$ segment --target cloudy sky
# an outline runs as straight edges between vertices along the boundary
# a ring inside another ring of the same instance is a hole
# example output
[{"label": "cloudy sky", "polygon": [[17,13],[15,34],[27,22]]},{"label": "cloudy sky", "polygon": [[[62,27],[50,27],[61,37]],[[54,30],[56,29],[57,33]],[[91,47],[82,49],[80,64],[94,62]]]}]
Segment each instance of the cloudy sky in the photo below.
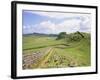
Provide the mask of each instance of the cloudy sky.
[{"label": "cloudy sky", "polygon": [[65,12],[67,13],[53,12],[49,12],[35,11],[31,11],[23,10],[22,17],[23,21],[22,19],[23,23],[22,22],[23,27],[23,34],[35,33],[39,33],[52,34],[58,34],[60,32],[65,32],[70,33],[78,31],[85,32],[90,32],[91,16],[90,14],[70,13]]}]

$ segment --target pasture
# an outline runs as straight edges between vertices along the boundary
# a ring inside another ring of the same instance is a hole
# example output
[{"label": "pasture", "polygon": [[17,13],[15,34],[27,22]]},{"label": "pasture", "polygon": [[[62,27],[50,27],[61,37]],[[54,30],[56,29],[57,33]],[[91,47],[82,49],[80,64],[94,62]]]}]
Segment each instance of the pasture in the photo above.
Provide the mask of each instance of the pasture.
[{"label": "pasture", "polygon": [[86,34],[85,33],[85,38],[80,39],[82,40],[76,41],[72,41],[70,40],[68,41],[65,39],[56,40],[57,37],[55,36],[47,36],[43,35],[43,36],[38,35],[34,35],[30,34],[32,35],[24,35],[23,38],[23,44],[22,42],[23,46],[22,48],[23,54],[23,69],[28,69],[45,68],[59,68],[76,67],[81,67],[90,66],[91,64],[91,59],[90,55],[91,57],[90,46],[91,48],[90,39],[90,35]]}]

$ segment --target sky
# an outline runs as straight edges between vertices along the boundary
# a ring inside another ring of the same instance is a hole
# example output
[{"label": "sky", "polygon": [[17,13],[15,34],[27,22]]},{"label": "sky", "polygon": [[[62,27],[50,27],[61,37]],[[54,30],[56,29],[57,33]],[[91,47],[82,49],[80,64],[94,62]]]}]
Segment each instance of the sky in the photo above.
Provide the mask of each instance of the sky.
[{"label": "sky", "polygon": [[55,12],[39,11],[23,10],[22,15],[22,22],[23,30],[23,34],[37,33],[52,34],[57,34],[61,32],[71,33],[74,32],[78,31],[83,32],[90,32],[91,30],[91,14],[78,13],[60,12]]}]

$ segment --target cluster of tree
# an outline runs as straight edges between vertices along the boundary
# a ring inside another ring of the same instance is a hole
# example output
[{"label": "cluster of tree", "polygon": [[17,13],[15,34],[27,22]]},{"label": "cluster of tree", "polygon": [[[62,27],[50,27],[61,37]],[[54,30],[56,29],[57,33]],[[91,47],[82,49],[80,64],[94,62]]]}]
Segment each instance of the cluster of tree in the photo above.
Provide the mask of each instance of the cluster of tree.
[{"label": "cluster of tree", "polygon": [[68,34],[65,32],[58,33],[60,34],[58,35],[56,40],[64,39],[68,41],[80,41],[83,37],[84,39],[84,36],[81,32],[77,31],[78,32]]},{"label": "cluster of tree", "polygon": [[67,35],[66,32],[60,32],[57,37],[57,40],[66,38]]}]

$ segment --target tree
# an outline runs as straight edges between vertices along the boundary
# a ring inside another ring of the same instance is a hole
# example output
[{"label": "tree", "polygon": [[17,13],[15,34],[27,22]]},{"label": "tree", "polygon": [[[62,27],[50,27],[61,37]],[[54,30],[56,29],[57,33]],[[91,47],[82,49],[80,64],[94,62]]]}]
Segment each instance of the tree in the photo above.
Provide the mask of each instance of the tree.
[{"label": "tree", "polygon": [[84,36],[81,32],[77,31],[78,34],[81,35],[82,38],[84,38]]},{"label": "tree", "polygon": [[63,32],[59,33],[59,34],[57,38],[57,40],[61,39],[66,38],[66,32]]},{"label": "tree", "polygon": [[69,35],[69,41],[80,41],[83,37],[84,39],[84,35],[80,32],[78,31]]}]

